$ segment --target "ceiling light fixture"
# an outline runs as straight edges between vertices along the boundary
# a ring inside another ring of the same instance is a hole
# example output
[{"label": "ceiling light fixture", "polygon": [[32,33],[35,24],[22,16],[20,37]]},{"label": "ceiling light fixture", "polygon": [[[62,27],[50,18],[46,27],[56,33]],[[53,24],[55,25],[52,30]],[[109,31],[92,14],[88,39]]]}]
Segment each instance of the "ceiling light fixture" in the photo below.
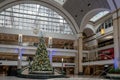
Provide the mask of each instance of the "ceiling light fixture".
[{"label": "ceiling light fixture", "polygon": [[77,17],[77,15],[74,16]]},{"label": "ceiling light fixture", "polygon": [[112,36],[108,36],[104,38],[108,39],[112,39],[114,37]]},{"label": "ceiling light fixture", "polygon": [[83,12],[83,9],[79,10],[82,12]]},{"label": "ceiling light fixture", "polygon": [[92,6],[91,5],[91,3],[88,3],[88,7]]}]

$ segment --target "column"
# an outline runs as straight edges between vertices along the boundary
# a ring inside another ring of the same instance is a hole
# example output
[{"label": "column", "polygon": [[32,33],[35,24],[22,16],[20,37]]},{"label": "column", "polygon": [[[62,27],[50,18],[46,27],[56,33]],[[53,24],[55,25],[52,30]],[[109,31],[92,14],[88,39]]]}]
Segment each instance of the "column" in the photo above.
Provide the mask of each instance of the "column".
[{"label": "column", "polygon": [[18,52],[18,69],[21,69],[22,67],[22,51],[20,47],[22,43],[22,38],[23,38],[22,34],[19,34],[18,37],[18,43],[19,47]]},{"label": "column", "polygon": [[20,34],[18,36],[18,44],[21,45],[22,44],[22,40],[23,36],[24,35]]},{"label": "column", "polygon": [[77,34],[78,39],[77,40],[78,46],[77,44],[78,48],[78,54],[77,52],[76,57],[75,64],[76,62],[75,70],[75,74],[82,74],[83,73],[82,60],[82,55],[83,47],[82,42],[83,44],[83,38],[82,33],[78,33],[80,34]]},{"label": "column", "polygon": [[114,43],[114,67],[116,70],[119,66],[120,69],[120,62],[119,64],[120,56],[120,12],[119,14],[120,10],[119,11],[117,10],[113,15],[113,29]]},{"label": "column", "polygon": [[52,64],[52,51],[49,51],[49,55],[51,66]]},{"label": "column", "polygon": [[52,37],[49,37],[48,42],[48,47],[51,48],[52,48]]},{"label": "column", "polygon": [[18,69],[21,69],[22,67],[22,52],[20,48],[18,50]]}]

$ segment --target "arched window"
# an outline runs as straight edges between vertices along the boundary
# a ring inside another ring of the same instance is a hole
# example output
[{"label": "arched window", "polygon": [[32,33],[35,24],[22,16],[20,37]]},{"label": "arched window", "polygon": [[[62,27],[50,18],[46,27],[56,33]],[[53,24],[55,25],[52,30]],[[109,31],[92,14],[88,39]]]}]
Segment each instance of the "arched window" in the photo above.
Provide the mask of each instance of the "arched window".
[{"label": "arched window", "polygon": [[100,12],[90,19],[90,21],[95,22],[101,18],[109,13],[109,11],[104,11]]},{"label": "arched window", "polygon": [[53,0],[55,1],[62,5],[68,0]]},{"label": "arched window", "polygon": [[104,23],[103,23],[99,26],[96,32],[97,33],[101,31],[101,29],[107,29],[113,26],[113,23],[112,18],[107,19]]},{"label": "arched window", "polygon": [[60,33],[63,34],[73,34],[72,30],[70,29],[70,25],[68,24],[64,18],[57,13],[51,9],[41,5],[37,4],[18,4],[20,5],[16,5],[4,10],[4,11],[0,13],[0,27],[12,28],[16,29],[31,30],[36,27],[44,32]]}]

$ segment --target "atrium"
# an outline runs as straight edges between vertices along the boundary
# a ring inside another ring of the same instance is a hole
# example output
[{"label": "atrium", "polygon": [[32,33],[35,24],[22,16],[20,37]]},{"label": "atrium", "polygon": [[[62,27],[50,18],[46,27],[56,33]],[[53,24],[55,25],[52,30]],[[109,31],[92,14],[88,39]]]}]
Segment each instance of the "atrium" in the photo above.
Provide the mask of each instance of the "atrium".
[{"label": "atrium", "polygon": [[[114,80],[114,78],[120,80],[120,0],[1,0],[0,3],[0,80],[24,80],[18,77],[19,70],[26,69],[22,73],[26,74],[29,73],[31,68],[25,69],[27,66],[31,66],[35,61],[37,52],[42,52],[44,49],[43,53],[46,52],[49,59],[48,62],[52,68],[52,71],[56,74],[61,74],[66,77],[57,77],[57,79],[65,79],[69,79],[88,80],[88,78],[92,80],[110,80],[110,79]],[[43,61],[38,61],[42,66]],[[39,55],[39,59],[44,58],[44,54],[41,58]],[[43,44],[41,39],[44,38]],[[46,62],[47,60],[46,56],[45,58]],[[41,43],[41,48],[40,46]]]}]

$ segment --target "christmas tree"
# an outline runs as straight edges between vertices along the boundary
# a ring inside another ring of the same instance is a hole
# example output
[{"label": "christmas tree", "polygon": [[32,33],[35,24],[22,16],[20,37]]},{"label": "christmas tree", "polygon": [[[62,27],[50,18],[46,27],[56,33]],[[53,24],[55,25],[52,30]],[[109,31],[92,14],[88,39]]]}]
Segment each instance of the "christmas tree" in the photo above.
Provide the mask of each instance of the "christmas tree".
[{"label": "christmas tree", "polygon": [[40,37],[39,43],[37,48],[35,57],[34,58],[33,62],[31,66],[31,72],[35,72],[35,71],[39,72],[44,71],[52,71],[52,66],[51,66],[48,54],[46,47],[44,38],[42,37]]}]

